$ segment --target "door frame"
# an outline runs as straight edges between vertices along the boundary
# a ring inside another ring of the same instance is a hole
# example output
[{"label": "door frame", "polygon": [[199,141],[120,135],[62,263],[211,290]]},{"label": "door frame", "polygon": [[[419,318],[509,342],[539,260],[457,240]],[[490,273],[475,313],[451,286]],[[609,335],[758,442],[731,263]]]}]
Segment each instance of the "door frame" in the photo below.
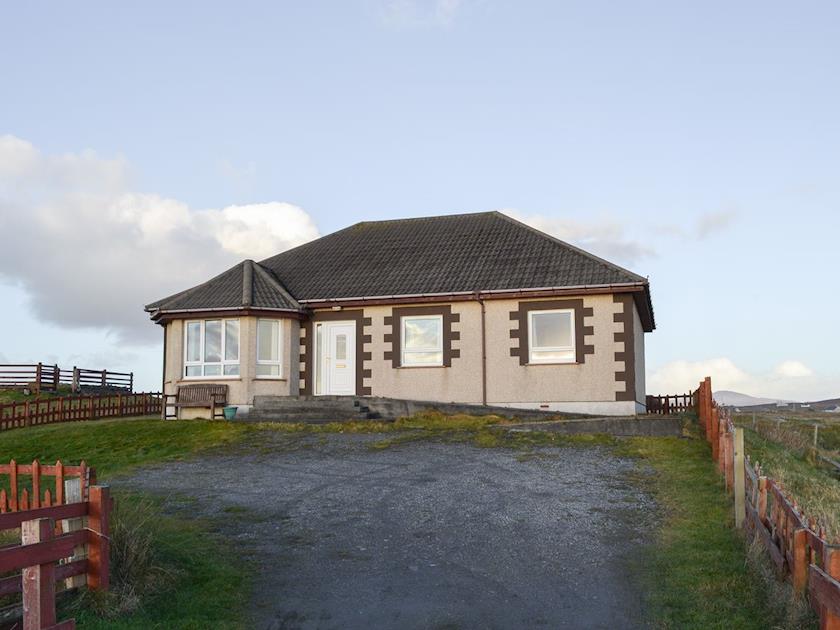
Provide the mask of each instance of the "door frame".
[{"label": "door frame", "polygon": [[364,333],[372,324],[371,316],[365,316],[363,308],[333,310],[320,310],[312,312],[301,324],[303,338],[301,344],[301,357],[302,368],[299,374],[303,384],[297,389],[301,395],[314,395],[315,357],[315,324],[327,321],[354,321],[356,325],[356,396],[371,396],[371,385],[364,385],[364,378],[371,376],[371,372],[367,365],[371,358],[371,352],[364,352],[364,345],[371,342],[371,336]]},{"label": "door frame", "polygon": [[[314,345],[315,346],[313,372],[313,392],[317,395],[344,395],[353,396],[357,395],[357,375],[359,367],[357,363],[358,355],[356,346],[359,342],[357,332],[358,327],[355,318],[346,320],[337,320],[317,321],[313,323]],[[352,393],[325,391],[318,393],[321,385],[329,385],[332,379],[329,371],[333,366],[325,364],[323,353],[331,344],[331,334],[330,329],[339,326],[352,328],[353,344],[349,344],[346,350],[353,363],[352,388]],[[319,326],[322,332],[323,347],[319,348],[317,338]],[[320,383],[317,377],[320,372],[325,383]]]}]

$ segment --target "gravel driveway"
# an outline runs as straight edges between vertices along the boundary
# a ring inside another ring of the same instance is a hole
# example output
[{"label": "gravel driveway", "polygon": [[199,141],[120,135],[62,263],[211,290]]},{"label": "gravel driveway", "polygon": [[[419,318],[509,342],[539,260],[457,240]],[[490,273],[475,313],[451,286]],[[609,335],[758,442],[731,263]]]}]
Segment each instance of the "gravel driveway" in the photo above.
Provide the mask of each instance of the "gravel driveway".
[{"label": "gravel driveway", "polygon": [[638,564],[655,523],[653,501],[626,479],[635,465],[600,448],[542,448],[527,452],[422,441],[376,450],[370,444],[384,436],[340,434],[294,436],[268,431],[257,445],[142,470],[117,484],[158,493],[194,497],[188,509],[202,516],[224,516],[223,533],[257,559],[253,628],[628,628],[644,626]]}]

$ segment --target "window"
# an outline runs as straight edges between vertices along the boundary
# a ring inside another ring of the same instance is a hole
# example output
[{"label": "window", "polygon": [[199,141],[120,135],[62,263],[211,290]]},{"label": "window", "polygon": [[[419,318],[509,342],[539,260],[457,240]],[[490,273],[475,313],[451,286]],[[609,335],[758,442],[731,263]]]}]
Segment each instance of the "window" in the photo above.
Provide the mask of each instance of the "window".
[{"label": "window", "polygon": [[257,352],[256,373],[257,377],[277,378],[281,377],[281,358],[282,354],[281,343],[281,323],[277,320],[258,319],[257,324]]},{"label": "window", "polygon": [[402,316],[402,329],[401,333],[402,345],[402,357],[401,366],[443,366],[443,317],[438,315],[430,316]]},{"label": "window", "polygon": [[185,368],[184,377],[189,378],[223,376],[231,377],[240,375],[239,356],[239,319],[223,320],[190,321],[186,322],[185,333]]},{"label": "window", "polygon": [[561,310],[529,311],[528,316],[529,342],[529,363],[571,363],[576,362],[574,320],[574,310]]}]

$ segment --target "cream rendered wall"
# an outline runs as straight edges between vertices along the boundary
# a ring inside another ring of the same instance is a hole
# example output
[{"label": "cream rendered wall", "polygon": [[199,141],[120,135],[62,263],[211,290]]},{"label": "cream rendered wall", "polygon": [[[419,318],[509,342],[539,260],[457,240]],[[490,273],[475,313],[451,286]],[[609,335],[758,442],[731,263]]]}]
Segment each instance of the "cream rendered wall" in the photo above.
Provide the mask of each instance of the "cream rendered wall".
[{"label": "cream rendered wall", "polygon": [[[582,299],[584,308],[591,307],[594,315],[584,318],[584,325],[593,327],[593,335],[584,336],[584,344],[594,346],[594,354],[586,355],[583,364],[520,365],[519,357],[510,355],[510,348],[520,342],[510,337],[510,331],[518,326],[510,317],[510,313],[518,309],[519,300],[492,300],[487,302],[488,404],[528,407],[545,407],[554,410],[589,411],[596,413],[635,413],[634,405],[615,401],[616,393],[623,385],[616,383],[615,372],[623,367],[623,362],[615,362],[615,352],[623,349],[623,343],[614,342],[614,333],[622,331],[622,324],[614,322],[614,315],[621,312],[622,306],[614,302],[612,295],[589,295],[581,297],[566,296],[562,299]],[[562,405],[558,403],[580,403]]]},{"label": "cream rendered wall", "polygon": [[366,349],[371,351],[371,359],[365,363],[365,367],[371,369],[371,377],[364,382],[370,384],[372,396],[387,397],[440,402],[459,402],[482,404],[481,365],[481,316],[480,305],[476,302],[451,302],[452,312],[460,315],[460,321],[452,323],[452,331],[460,333],[460,340],[453,340],[452,347],[460,350],[460,357],[452,359],[452,367],[404,367],[394,368],[391,361],[384,358],[384,353],[391,350],[391,342],[385,343],[384,336],[391,332],[391,327],[385,325],[384,318],[391,315],[392,306],[370,307],[364,308],[364,317],[371,317],[371,325],[366,331],[372,338]]},{"label": "cream rendered wall", "polygon": [[639,314],[634,302],[633,314],[634,316],[634,329],[635,369],[636,399],[637,405],[641,405],[640,412],[646,412],[646,386],[645,377],[646,373],[645,366],[645,335],[640,318]]},{"label": "cream rendered wall", "polygon": [[[280,319],[283,345],[282,357],[283,361],[281,378],[255,378],[256,368],[257,318],[252,316],[238,318],[240,322],[240,376],[231,378],[212,377],[184,379],[184,322],[189,320],[174,320],[166,324],[166,368],[164,380],[164,391],[168,394],[175,394],[178,385],[193,383],[218,383],[228,385],[228,403],[246,408],[253,404],[253,396],[258,395],[283,395],[298,394],[298,369],[292,370],[292,365],[297,366],[299,347],[299,321],[287,318]],[[208,417],[208,409],[189,408],[181,410],[181,418]],[[267,319],[279,319],[275,317]]]}]

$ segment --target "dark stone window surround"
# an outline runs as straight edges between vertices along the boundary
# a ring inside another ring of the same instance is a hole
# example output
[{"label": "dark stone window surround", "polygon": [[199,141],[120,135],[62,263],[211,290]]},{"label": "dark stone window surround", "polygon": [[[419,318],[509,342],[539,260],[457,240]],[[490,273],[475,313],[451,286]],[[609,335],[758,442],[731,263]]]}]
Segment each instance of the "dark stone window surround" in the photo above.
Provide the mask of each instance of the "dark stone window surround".
[{"label": "dark stone window surround", "polygon": [[636,401],[635,339],[633,310],[634,306],[633,296],[629,294],[615,294],[612,301],[623,306],[622,312],[614,314],[614,322],[623,324],[622,332],[614,332],[614,342],[624,342],[624,350],[615,352],[615,360],[624,362],[624,370],[616,371],[615,376],[616,383],[624,383],[624,390],[616,392],[616,401]]},{"label": "dark stone window surround", "polygon": [[364,378],[371,378],[371,369],[365,367],[365,362],[371,359],[371,352],[364,350],[364,344],[371,343],[372,337],[364,332],[365,328],[371,326],[371,317],[364,317],[363,309],[355,310],[325,311],[316,311],[303,322],[301,327],[304,333],[301,343],[300,361],[304,366],[300,373],[300,380],[303,384],[300,388],[300,393],[304,395],[313,395],[313,366],[315,353],[314,348],[313,324],[318,322],[331,321],[354,321],[356,325],[356,396],[371,396],[371,386],[364,386]]},{"label": "dark stone window surround", "polygon": [[460,314],[452,312],[451,305],[447,304],[438,306],[392,307],[391,315],[384,318],[384,325],[390,326],[391,332],[384,335],[384,340],[386,344],[390,343],[390,350],[384,351],[384,359],[391,362],[393,368],[402,368],[401,361],[401,318],[407,316],[441,315],[443,321],[442,330],[443,366],[405,366],[406,369],[415,368],[451,367],[452,359],[460,357],[460,350],[452,347],[454,341],[460,340],[460,331],[452,331],[452,324],[460,321]]},{"label": "dark stone window surround", "polygon": [[[583,299],[568,299],[566,300],[555,300],[519,302],[517,310],[510,312],[510,319],[519,325],[510,331],[510,339],[518,339],[519,345],[510,348],[511,356],[519,358],[520,365],[570,365],[583,364],[587,355],[594,354],[594,345],[586,345],[584,341],[585,336],[594,334],[593,326],[584,326],[584,317],[593,317],[593,307],[583,307]],[[529,363],[529,342],[528,315],[530,311],[541,310],[559,310],[561,309],[570,309],[574,311],[575,334],[575,361],[567,363]]]}]

